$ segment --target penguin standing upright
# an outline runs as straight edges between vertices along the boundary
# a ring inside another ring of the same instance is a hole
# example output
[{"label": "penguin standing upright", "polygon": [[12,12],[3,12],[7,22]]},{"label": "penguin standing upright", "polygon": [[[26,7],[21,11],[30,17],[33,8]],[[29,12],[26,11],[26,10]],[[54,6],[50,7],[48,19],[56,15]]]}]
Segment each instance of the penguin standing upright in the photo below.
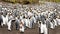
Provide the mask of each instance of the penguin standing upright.
[{"label": "penguin standing upright", "polygon": [[22,33],[24,33],[24,21],[22,19],[20,23],[20,27],[19,31]]},{"label": "penguin standing upright", "polygon": [[41,34],[44,34],[42,33],[47,34],[48,34],[48,31],[46,23],[46,19],[44,15],[39,16],[41,17],[41,25],[40,30],[41,28]]}]

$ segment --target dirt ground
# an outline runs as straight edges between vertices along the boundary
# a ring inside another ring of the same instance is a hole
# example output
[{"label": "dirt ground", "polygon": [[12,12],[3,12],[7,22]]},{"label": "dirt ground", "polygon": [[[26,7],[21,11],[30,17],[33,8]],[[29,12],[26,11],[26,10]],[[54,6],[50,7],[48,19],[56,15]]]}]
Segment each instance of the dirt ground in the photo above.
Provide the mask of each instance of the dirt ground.
[{"label": "dirt ground", "polygon": [[[0,34],[22,34],[20,32],[13,27],[11,31],[8,31],[6,26],[5,25],[2,29],[0,26]],[[39,30],[37,26],[36,25],[35,29],[26,29],[24,33],[25,34],[39,34]],[[49,29],[49,34],[60,34],[60,26],[57,26],[56,28],[52,30],[53,29]]]}]

